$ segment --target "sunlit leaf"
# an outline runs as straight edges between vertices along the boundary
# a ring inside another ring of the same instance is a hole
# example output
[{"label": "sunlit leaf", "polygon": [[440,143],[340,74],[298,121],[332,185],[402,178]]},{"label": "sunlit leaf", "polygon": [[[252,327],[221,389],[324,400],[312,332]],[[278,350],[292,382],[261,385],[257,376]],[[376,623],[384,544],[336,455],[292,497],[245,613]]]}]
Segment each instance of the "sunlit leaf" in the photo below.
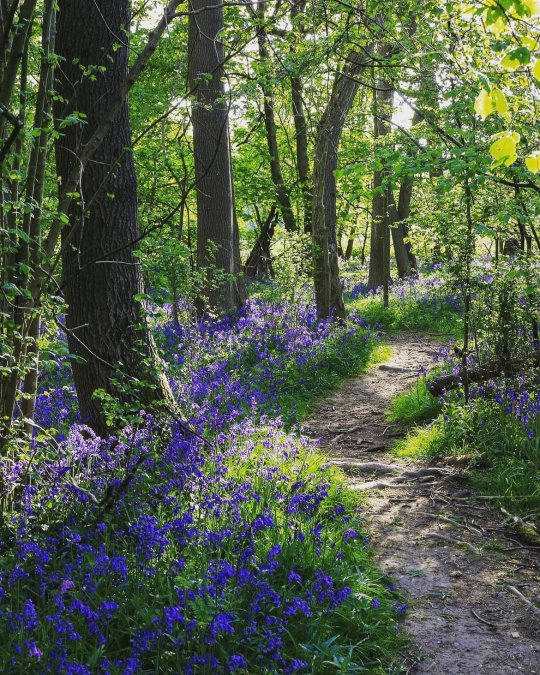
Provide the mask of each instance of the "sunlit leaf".
[{"label": "sunlit leaf", "polygon": [[535,152],[525,158],[525,165],[527,169],[533,173],[538,173],[540,170],[540,152]]},{"label": "sunlit leaf", "polygon": [[474,109],[477,114],[484,119],[493,111],[491,98],[490,93],[483,89],[482,89],[476,99],[474,103]]},{"label": "sunlit leaf", "polygon": [[507,100],[503,92],[499,89],[493,89],[491,92],[491,99],[493,108],[497,111],[500,116],[509,121],[510,118],[509,113],[509,108]]},{"label": "sunlit leaf", "polygon": [[526,9],[529,15],[529,16],[533,17],[539,15],[540,15],[540,0],[522,0],[522,4]]},{"label": "sunlit leaf", "polygon": [[519,134],[515,133],[506,133],[493,142],[489,149],[490,154],[497,165],[511,166],[517,159],[516,146],[520,139]]}]

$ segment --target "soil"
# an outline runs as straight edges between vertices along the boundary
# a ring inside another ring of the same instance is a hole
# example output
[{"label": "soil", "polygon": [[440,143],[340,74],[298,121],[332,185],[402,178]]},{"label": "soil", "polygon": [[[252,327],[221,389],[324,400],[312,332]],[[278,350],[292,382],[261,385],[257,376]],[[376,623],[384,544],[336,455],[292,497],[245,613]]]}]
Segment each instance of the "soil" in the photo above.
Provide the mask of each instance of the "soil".
[{"label": "soil", "polygon": [[[313,416],[303,427],[350,477],[350,487],[362,490],[368,501],[363,506],[380,566],[408,596],[410,608],[402,625],[415,646],[403,657],[403,671],[410,673],[443,675],[499,675],[509,673],[540,674],[540,548],[529,546],[520,540],[509,517],[473,492],[467,481],[466,467],[456,462],[434,466],[397,458],[389,451],[395,440],[406,433],[406,429],[386,422],[386,413],[392,398],[415,382],[420,367],[430,367],[438,343],[420,335],[407,334],[387,339],[395,353],[386,363],[374,367],[361,378],[347,381],[332,397],[322,402]],[[412,472],[417,476],[396,485],[388,481],[404,472]],[[365,491],[366,481],[380,480],[382,487]]]}]

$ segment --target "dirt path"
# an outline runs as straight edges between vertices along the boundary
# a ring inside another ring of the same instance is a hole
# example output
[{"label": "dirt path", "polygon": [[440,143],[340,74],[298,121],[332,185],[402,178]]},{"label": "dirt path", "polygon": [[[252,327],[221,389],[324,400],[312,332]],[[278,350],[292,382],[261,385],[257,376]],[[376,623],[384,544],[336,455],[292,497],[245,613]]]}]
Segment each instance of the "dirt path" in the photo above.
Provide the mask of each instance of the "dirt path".
[{"label": "dirt path", "polygon": [[[497,675],[509,673],[540,674],[540,618],[515,591],[540,608],[540,549],[524,548],[504,516],[474,497],[458,466],[440,466],[438,475],[428,475],[430,467],[396,459],[387,449],[404,430],[386,423],[385,414],[391,399],[414,382],[419,366],[430,366],[436,346],[424,337],[410,334],[390,339],[395,355],[386,363],[371,370],[362,378],[349,381],[330,399],[322,403],[313,418],[304,425],[304,431],[320,441],[321,445],[351,477],[351,486],[358,488],[367,481],[378,479],[384,482],[404,472],[419,472],[414,480],[370,491],[366,511],[381,566],[409,596],[411,608],[403,625],[417,647],[404,658],[404,668],[411,673],[442,675]],[[395,465],[398,469],[387,474],[372,463]]]}]

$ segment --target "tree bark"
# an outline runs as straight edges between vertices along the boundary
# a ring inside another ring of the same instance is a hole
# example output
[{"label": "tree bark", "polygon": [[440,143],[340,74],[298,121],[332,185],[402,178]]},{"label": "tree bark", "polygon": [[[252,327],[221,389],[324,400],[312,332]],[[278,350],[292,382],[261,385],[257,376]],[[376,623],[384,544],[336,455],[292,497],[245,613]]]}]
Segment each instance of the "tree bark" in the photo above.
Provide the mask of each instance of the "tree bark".
[{"label": "tree bark", "polygon": [[[312,189],[309,156],[308,133],[308,127],[305,112],[303,94],[303,81],[299,69],[295,69],[290,78],[291,84],[292,105],[295,130],[296,156],[298,176],[302,192],[304,219],[304,233],[311,233],[312,201]],[[304,39],[306,31],[300,18],[305,9],[305,0],[291,3],[291,16],[294,31],[296,21],[300,36]],[[291,51],[295,52],[294,45]]]},{"label": "tree bark", "polygon": [[[275,120],[275,100],[271,87],[267,84],[264,73],[259,83],[263,96],[264,122],[269,155],[271,176],[275,191],[275,195],[286,231],[293,231],[297,229],[296,221],[291,204],[289,192],[286,187],[282,170],[277,135],[277,126]],[[265,17],[265,6],[261,3],[255,13],[260,27],[257,34],[260,61],[264,68],[270,66],[270,59],[267,46],[268,38],[264,25]]]},{"label": "tree bark", "polygon": [[[69,207],[69,222],[62,230],[63,287],[67,304],[66,326],[70,351],[77,357],[73,362],[73,372],[82,420],[103,435],[109,431],[101,404],[95,395],[97,390],[103,390],[125,403],[144,408],[169,399],[170,393],[166,380],[158,371],[155,349],[140,304],[134,297],[143,290],[140,266],[133,254],[139,234],[137,215],[137,188],[130,134],[128,107],[125,97],[118,105],[110,128],[105,128],[102,141],[81,171],[78,189],[80,196]],[[68,125],[55,144],[58,174],[65,189],[79,163],[79,157],[104,124],[112,106],[125,87],[128,74],[128,35],[130,12],[129,0],[82,2],[75,0],[60,0],[57,27],[57,53],[64,59],[56,89],[66,104],[59,101],[55,106],[55,116],[64,118],[76,111],[86,114],[83,124]],[[92,78],[83,73],[83,67],[94,72]]]},{"label": "tree bark", "polygon": [[[413,176],[406,176],[401,180],[397,209],[397,214],[399,223],[404,239],[407,239],[409,233],[408,224],[408,220],[410,216],[410,207],[413,191]],[[405,247],[407,252],[410,270],[417,270],[417,262],[415,254],[410,241],[405,241]],[[413,125],[415,124],[414,117],[413,119]]]},{"label": "tree bark", "polygon": [[[381,168],[376,168],[373,177],[373,193],[368,286],[372,291],[382,286],[385,290],[385,305],[390,274],[389,258],[390,244],[390,232],[391,220],[390,215],[391,189],[388,184],[389,170],[383,160]],[[374,135],[375,143],[390,133],[390,124],[394,95],[394,89],[380,77],[375,81],[376,89],[374,93]],[[379,49],[379,56],[382,61],[389,56],[390,50],[388,46],[384,45]]]},{"label": "tree bark", "polygon": [[274,232],[277,212],[276,205],[273,205],[265,221],[260,220],[259,224],[260,230],[259,234],[245,265],[245,274],[248,279],[263,279],[269,276],[273,277],[274,275],[271,253],[271,243]]},{"label": "tree bark", "polygon": [[313,175],[312,227],[314,283],[317,311],[319,318],[326,318],[332,315],[339,320],[345,318],[345,309],[339,275],[338,250],[336,231],[336,188],[335,171],[337,167],[338,149],[347,115],[353,103],[360,83],[356,78],[363,69],[362,56],[356,52],[350,52],[347,58],[347,65],[343,72],[336,75],[330,99],[319,124],[315,144],[315,155]]},{"label": "tree bark", "polygon": [[199,309],[220,312],[230,312],[239,306],[238,296],[235,291],[234,276],[240,255],[234,249],[239,245],[234,229],[233,191],[229,136],[228,104],[226,100],[223,79],[223,46],[219,39],[219,34],[224,28],[223,6],[210,0],[190,0],[189,32],[188,41],[190,89],[195,91],[192,108],[193,138],[197,199],[197,266],[206,272],[207,284],[204,298],[200,298]]}]

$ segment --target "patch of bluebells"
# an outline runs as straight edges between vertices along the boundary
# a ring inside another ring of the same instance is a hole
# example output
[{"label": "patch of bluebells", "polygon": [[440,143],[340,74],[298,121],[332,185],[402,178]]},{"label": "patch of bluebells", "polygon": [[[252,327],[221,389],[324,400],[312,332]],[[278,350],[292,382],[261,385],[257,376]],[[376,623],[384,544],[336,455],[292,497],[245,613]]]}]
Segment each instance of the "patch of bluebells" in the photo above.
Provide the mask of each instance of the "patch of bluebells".
[{"label": "patch of bluebells", "polygon": [[[358,600],[346,579],[352,578],[365,555],[358,538],[360,526],[328,467],[306,438],[287,431],[279,417],[285,388],[295,378],[309,380],[324,358],[346,357],[354,349],[368,349],[372,335],[357,317],[345,328],[318,321],[309,307],[297,311],[253,302],[237,318],[178,327],[168,323],[157,331],[170,361],[175,392],[192,425],[206,435],[207,442],[175,422],[166,430],[142,412],[140,426],[126,428],[120,435],[102,440],[84,425],[72,424],[56,441],[36,439],[32,458],[3,459],[0,465],[0,496],[7,516],[0,531],[0,671],[15,673],[154,673],[158,660],[161,672],[309,672],[324,655],[314,646],[336,635],[334,622],[347,603],[355,603],[356,634],[342,628],[345,653],[349,644],[365,642],[361,626],[368,625],[373,611],[368,594]],[[385,600],[390,619],[372,618],[379,631],[394,633],[390,596]],[[362,654],[374,662],[383,659],[373,638]],[[47,381],[48,393],[65,388],[60,372],[54,389],[54,375]],[[41,400],[40,419],[57,414]],[[381,598],[388,591],[372,579],[369,586]],[[299,643],[309,646],[299,655]]]},{"label": "patch of bluebells", "polygon": [[[452,311],[459,312],[462,306],[461,298],[458,293],[449,290],[448,285],[442,278],[435,276],[426,276],[422,274],[417,277],[412,276],[402,280],[398,280],[390,284],[389,290],[390,298],[400,302],[413,302],[434,309],[444,307]],[[382,293],[384,288],[370,289],[366,281],[358,281],[352,278],[346,286],[345,291],[347,299],[354,300],[361,298],[376,297]]]},{"label": "patch of bluebells", "polygon": [[285,416],[288,421],[294,421],[297,413],[294,394],[300,397],[313,397],[313,388],[320,387],[326,373],[349,374],[355,367],[355,360],[361,361],[371,350],[376,335],[357,313],[351,313],[347,326],[337,327],[332,320],[318,321],[314,307],[307,305],[272,304],[251,299],[237,316],[225,318],[219,321],[200,321],[177,325],[171,321],[157,328],[157,338],[170,363],[171,383],[181,408],[189,412],[189,422],[201,430],[209,428],[220,429],[249,415]]},{"label": "patch of bluebells", "polygon": [[[540,379],[538,373],[534,371],[530,371],[489,379],[479,384],[471,383],[469,394],[469,405],[474,406],[477,401],[486,401],[497,407],[502,414],[514,416],[524,432],[530,440],[538,439],[540,435]],[[442,367],[443,372],[461,378],[462,368],[462,358],[455,353],[453,341],[448,345],[440,347],[433,360]],[[493,358],[492,351],[489,345],[485,344],[480,346],[477,352],[469,354],[466,359],[468,368],[473,369]],[[464,402],[462,390],[458,388],[447,392],[440,397],[440,402],[447,408],[446,417],[450,408],[457,403],[458,405]]]}]

